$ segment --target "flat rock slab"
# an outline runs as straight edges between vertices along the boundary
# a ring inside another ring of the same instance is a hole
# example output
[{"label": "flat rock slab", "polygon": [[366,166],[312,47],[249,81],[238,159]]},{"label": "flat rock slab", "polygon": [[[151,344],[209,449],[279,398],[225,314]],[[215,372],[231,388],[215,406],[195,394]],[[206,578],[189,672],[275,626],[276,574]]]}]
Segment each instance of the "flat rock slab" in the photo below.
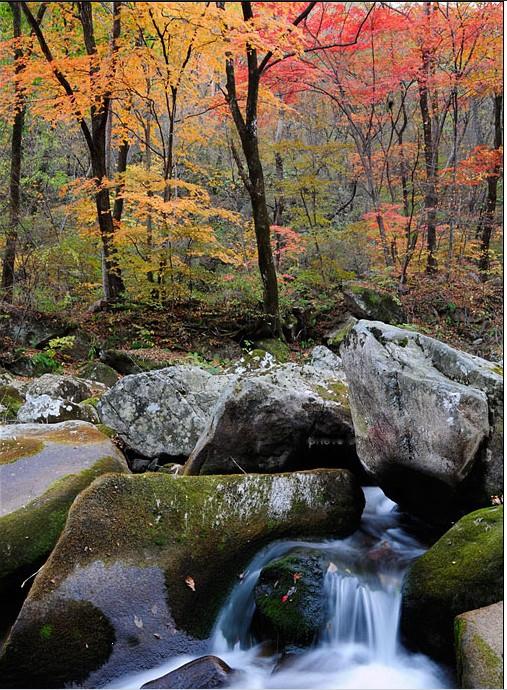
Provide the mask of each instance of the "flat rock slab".
[{"label": "flat rock slab", "polygon": [[112,472],[128,472],[126,461],[114,444],[93,425],[85,422],[72,421],[53,425],[41,424],[21,424],[7,425],[0,428],[0,590],[6,597],[9,587],[19,587],[21,581],[28,574],[25,570],[47,555],[56,542],[65,523],[68,510],[77,494],[101,474]]},{"label": "flat rock slab", "polygon": [[354,476],[345,470],[323,470],[276,475],[248,475],[177,477],[160,474],[108,475],[97,480],[74,501],[64,532],[50,558],[37,577],[12,630],[0,661],[0,676],[6,687],[60,687],[73,683],[83,687],[100,687],[115,677],[155,666],[172,655],[204,653],[203,642],[208,636],[226,594],[256,550],[267,541],[281,537],[346,536],[357,528],[364,505],[364,496]]},{"label": "flat rock slab", "polygon": [[26,506],[47,491],[54,482],[68,475],[78,474],[91,467],[102,458],[110,457],[116,459],[119,468],[126,470],[125,462],[121,453],[112,442],[93,425],[85,422],[70,421],[56,424],[19,424],[7,425],[0,428],[0,517]]}]

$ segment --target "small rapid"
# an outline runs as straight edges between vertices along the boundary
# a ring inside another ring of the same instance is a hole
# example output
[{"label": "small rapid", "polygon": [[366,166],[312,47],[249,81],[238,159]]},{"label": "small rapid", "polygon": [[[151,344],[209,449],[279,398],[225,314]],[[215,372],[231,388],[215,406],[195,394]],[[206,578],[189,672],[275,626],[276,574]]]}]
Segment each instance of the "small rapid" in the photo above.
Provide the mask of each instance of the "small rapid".
[{"label": "small rapid", "polygon": [[[210,642],[208,653],[218,656],[240,673],[235,676],[234,688],[450,688],[453,682],[446,671],[426,656],[409,652],[401,643],[399,633],[402,578],[410,562],[425,551],[425,547],[405,524],[402,515],[380,489],[367,486],[365,490],[366,504],[360,528],[347,539],[322,541],[280,540],[265,547],[253,558],[243,576],[231,592],[217,620]],[[267,564],[295,550],[299,552],[306,550],[320,554],[328,565],[324,580],[324,593],[326,600],[326,618],[312,647],[281,654],[256,640],[251,628],[255,610],[254,590],[261,571]],[[147,681],[161,676],[189,661],[194,657],[174,657],[155,669],[115,681],[110,687],[139,687]]]}]

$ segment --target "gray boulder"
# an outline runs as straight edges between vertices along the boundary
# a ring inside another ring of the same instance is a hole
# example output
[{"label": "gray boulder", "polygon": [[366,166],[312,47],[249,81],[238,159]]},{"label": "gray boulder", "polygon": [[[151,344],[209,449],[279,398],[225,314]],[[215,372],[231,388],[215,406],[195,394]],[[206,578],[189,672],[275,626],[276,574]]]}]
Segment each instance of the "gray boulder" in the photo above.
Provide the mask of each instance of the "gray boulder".
[{"label": "gray boulder", "polygon": [[98,413],[102,422],[114,430],[129,448],[149,458],[162,455],[177,456],[189,456],[210,417],[212,409],[222,390],[233,377],[223,374],[214,375],[198,367],[189,365],[178,365],[155,371],[125,376],[103,396],[98,405]]},{"label": "gray boulder", "polygon": [[504,668],[503,657],[503,629],[504,625],[503,606],[503,601],[491,605],[461,614],[455,620],[455,640],[458,680],[459,688],[502,688]]},{"label": "gray boulder", "polygon": [[91,397],[92,395],[92,390],[88,383],[82,379],[70,376],[51,374],[45,374],[32,382],[28,387],[26,391],[27,396],[33,397],[46,395],[52,398],[66,400],[71,402],[78,403]]},{"label": "gray boulder", "polygon": [[342,371],[325,372],[310,365],[302,366],[287,364],[234,379],[222,393],[212,416],[185,466],[185,474],[206,474],[248,472],[274,472],[303,467],[319,466],[316,460],[327,445],[334,458],[333,466],[346,468],[355,457],[354,437],[347,396],[347,386]]},{"label": "gray boulder", "polygon": [[419,333],[376,322],[360,321],[352,330],[341,350],[343,365],[349,384],[349,395],[359,458],[374,479],[391,498],[409,510],[435,523],[445,522],[473,509],[490,504],[490,496],[502,493],[503,475],[503,457],[501,447],[503,420],[502,404],[503,378],[495,364],[467,354]]},{"label": "gray boulder", "polygon": [[74,501],[64,531],[48,562],[37,576],[0,656],[0,675],[6,687],[101,687],[115,677],[155,666],[172,655],[202,653],[225,595],[261,544],[279,537],[345,536],[357,529],[365,499],[355,477],[345,470],[322,470],[278,475],[243,475],[212,477],[172,477],[164,474],[110,475],[98,479]]},{"label": "gray boulder", "polygon": [[26,401],[20,408],[17,414],[17,421],[21,423],[44,423],[49,424],[73,420],[79,420],[94,423],[99,423],[99,419],[97,413],[92,405],[85,403],[76,403],[69,400],[64,400],[51,397],[48,395],[40,395],[35,397],[29,396]]}]

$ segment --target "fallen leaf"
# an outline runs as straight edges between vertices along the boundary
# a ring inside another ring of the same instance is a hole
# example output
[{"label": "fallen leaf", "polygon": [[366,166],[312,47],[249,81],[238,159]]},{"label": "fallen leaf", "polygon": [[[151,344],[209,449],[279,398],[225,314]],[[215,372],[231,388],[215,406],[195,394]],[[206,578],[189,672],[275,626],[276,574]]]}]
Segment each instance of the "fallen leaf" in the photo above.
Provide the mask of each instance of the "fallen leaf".
[{"label": "fallen leaf", "polygon": [[137,628],[143,628],[143,622],[141,618],[137,617],[137,615],[134,615],[134,624],[135,624]]},{"label": "fallen leaf", "polygon": [[195,582],[193,578],[191,576],[187,576],[185,579],[185,582],[190,589],[195,592],[196,590],[195,586]]},{"label": "fallen leaf", "polygon": [[160,636],[161,635],[157,633],[153,633],[153,636],[157,639],[161,639]]},{"label": "fallen leaf", "polygon": [[302,578],[302,574],[298,572],[293,574],[293,581],[296,582]]}]

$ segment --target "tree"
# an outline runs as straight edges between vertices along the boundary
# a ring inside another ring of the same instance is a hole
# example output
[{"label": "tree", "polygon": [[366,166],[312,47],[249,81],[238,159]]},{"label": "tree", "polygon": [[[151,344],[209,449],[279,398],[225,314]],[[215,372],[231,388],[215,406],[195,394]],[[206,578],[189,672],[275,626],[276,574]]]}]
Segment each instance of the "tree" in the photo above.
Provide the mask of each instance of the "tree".
[{"label": "tree", "polygon": [[[113,2],[113,25],[109,56],[102,67],[98,61],[98,54],[93,15],[93,2],[78,2],[77,6],[85,51],[89,58],[89,77],[92,93],[89,105],[89,123],[80,110],[74,107],[77,93],[55,59],[46,37],[26,2],[19,2],[33,32],[37,38],[41,51],[48,64],[52,75],[64,91],[70,107],[70,111],[79,124],[88,148],[95,185],[95,202],[104,258],[104,298],[109,302],[120,300],[125,290],[114,242],[114,228],[109,189],[106,184],[107,176],[107,126],[114,83],[116,51],[121,29],[120,14],[122,2]],[[98,83],[102,86],[93,93],[93,86]]]},{"label": "tree", "polygon": [[[12,304],[15,273],[16,252],[18,237],[18,228],[20,220],[20,191],[22,152],[22,140],[26,108],[25,100],[17,78],[25,68],[23,52],[16,40],[22,37],[21,16],[21,10],[18,2],[10,2],[9,5],[12,13],[13,23],[13,36],[15,40],[14,53],[14,107],[15,113],[12,127],[10,177],[9,188],[9,224],[6,235],[6,245],[3,259],[1,288],[3,299]],[[41,3],[35,22],[40,26],[47,7],[47,3]]]},{"label": "tree", "polygon": [[[268,330],[273,335],[282,336],[279,302],[278,284],[274,259],[272,251],[270,221],[266,198],[266,188],[262,163],[259,150],[258,109],[260,81],[273,56],[273,51],[268,50],[259,62],[257,49],[249,39],[245,43],[247,70],[247,92],[244,113],[241,109],[236,76],[234,55],[226,52],[226,98],[241,144],[247,167],[246,172],[237,151],[233,149],[240,174],[250,197],[257,245],[258,262],[263,288],[263,298]],[[244,23],[254,23],[253,2],[241,2]],[[310,1],[291,24],[296,27],[308,17],[316,3]]]}]

